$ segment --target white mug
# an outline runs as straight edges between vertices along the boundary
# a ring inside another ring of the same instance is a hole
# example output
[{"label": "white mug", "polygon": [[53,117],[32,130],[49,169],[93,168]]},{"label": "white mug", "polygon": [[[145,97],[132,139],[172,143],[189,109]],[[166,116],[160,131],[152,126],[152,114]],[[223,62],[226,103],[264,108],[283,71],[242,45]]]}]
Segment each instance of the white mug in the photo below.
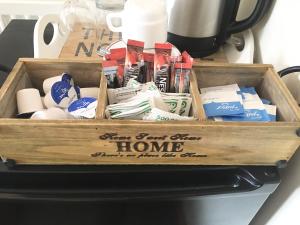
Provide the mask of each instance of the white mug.
[{"label": "white mug", "polygon": [[31,113],[45,109],[44,108],[42,102],[42,100],[38,89],[30,88],[26,89],[23,89],[18,91],[17,94],[17,101],[18,113],[20,114]]},{"label": "white mug", "polygon": [[[122,37],[126,44],[128,39],[131,39],[145,42],[145,48],[154,48],[155,43],[162,43],[166,42],[167,38],[167,25],[168,21],[165,0],[153,0],[149,1],[133,0],[127,0],[123,11],[115,13],[111,13],[107,15],[106,20],[109,29],[114,32],[122,32]],[[117,18],[121,19],[121,24],[123,25],[117,27],[113,25],[113,18]]]}]

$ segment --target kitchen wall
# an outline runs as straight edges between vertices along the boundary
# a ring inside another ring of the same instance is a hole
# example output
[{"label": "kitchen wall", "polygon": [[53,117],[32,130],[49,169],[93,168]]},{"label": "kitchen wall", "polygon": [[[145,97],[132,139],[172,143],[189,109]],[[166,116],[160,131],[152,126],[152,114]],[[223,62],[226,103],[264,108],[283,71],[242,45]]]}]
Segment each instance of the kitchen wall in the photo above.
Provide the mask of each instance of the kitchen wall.
[{"label": "kitchen wall", "polygon": [[300,59],[299,55],[300,51],[300,46],[299,42],[300,38],[300,31],[299,27],[300,15],[300,0],[274,0],[273,9],[265,19],[259,24],[255,27],[254,32],[256,43],[256,50],[255,59],[257,62],[270,63],[274,64],[275,68],[279,70],[289,66],[300,65]]},{"label": "kitchen wall", "polygon": [[55,13],[59,13],[63,5],[64,1],[65,0],[0,0],[0,33],[1,33],[10,21],[12,19],[37,19],[41,16],[47,14]]},{"label": "kitchen wall", "polygon": [[[299,27],[300,15],[300,0],[274,0],[273,6],[268,16],[261,21],[253,30],[255,39],[255,62],[260,63],[268,63],[273,64],[276,69],[280,70],[289,66],[300,65],[300,31]],[[300,220],[299,205],[300,207],[300,149],[298,151],[289,163],[287,168],[281,171],[282,181],[278,188],[273,195],[270,196],[252,222],[251,225],[281,225],[285,224],[290,225],[298,225]],[[248,13],[254,3],[250,0],[243,0],[243,5],[240,12],[241,17]]]}]

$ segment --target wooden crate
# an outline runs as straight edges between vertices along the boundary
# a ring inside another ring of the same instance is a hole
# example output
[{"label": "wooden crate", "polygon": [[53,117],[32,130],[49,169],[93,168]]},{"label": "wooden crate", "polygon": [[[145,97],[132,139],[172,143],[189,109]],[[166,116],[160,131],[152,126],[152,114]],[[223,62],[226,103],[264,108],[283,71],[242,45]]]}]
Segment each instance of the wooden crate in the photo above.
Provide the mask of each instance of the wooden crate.
[{"label": "wooden crate", "polygon": [[[0,153],[1,157],[15,160],[18,164],[147,164],[209,165],[272,165],[281,160],[289,160],[300,144],[300,139],[297,135],[300,124],[300,114],[297,104],[283,83],[270,65],[239,65],[208,63],[194,68],[194,72],[191,78],[191,92],[193,99],[192,114],[197,120],[186,122],[180,121],[158,122],[111,120],[105,118],[104,110],[107,103],[106,86],[106,80],[101,75],[101,66],[98,60],[72,60],[20,59],[14,68],[0,91]],[[16,92],[21,89],[31,87],[42,89],[42,81],[46,78],[58,75],[63,72],[69,72],[79,86],[84,87],[100,85],[99,102],[96,120],[74,120],[54,121],[19,119],[15,118],[16,112]],[[216,122],[206,120],[198,88],[236,83],[240,85],[255,86],[260,96],[271,100],[278,108],[278,122],[259,123],[255,122]]]}]

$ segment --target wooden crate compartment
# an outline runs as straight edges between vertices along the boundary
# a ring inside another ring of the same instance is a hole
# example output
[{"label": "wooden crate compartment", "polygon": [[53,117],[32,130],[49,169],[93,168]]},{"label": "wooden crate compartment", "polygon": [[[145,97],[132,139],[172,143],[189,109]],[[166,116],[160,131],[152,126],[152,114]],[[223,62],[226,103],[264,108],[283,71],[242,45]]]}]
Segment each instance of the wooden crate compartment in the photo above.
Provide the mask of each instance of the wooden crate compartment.
[{"label": "wooden crate compartment", "polygon": [[[205,120],[205,113],[202,104],[200,94],[198,89],[197,80],[195,73],[192,73],[190,79],[190,88],[189,93],[191,94],[192,102],[191,108],[189,114],[190,117],[194,117],[197,120]],[[106,79],[104,75],[101,78],[100,95],[100,99],[97,110],[97,119],[106,119],[105,113],[105,109],[108,104],[107,85]]]},{"label": "wooden crate compartment", "polygon": [[[105,78],[100,76],[101,66],[98,60],[25,59],[21,59],[16,65],[0,91],[0,157],[11,159],[19,164],[60,165],[69,165],[136,164],[209,165],[274,165],[281,160],[289,160],[300,144],[300,139],[297,135],[300,124],[300,113],[296,102],[271,66],[267,65],[257,65],[203,64],[194,68],[195,73],[191,78],[191,91],[193,98],[193,113],[197,120],[193,121],[173,121],[161,122],[118,120],[109,120],[104,118],[104,111],[107,101]],[[96,120],[34,120],[13,118],[16,113],[16,92],[22,88],[34,86],[40,88],[42,80],[48,77],[57,75],[63,72],[69,72],[82,87],[93,86],[100,83],[99,102]],[[261,96],[269,99],[278,106],[279,122],[260,123],[256,122],[217,122],[205,120],[205,115],[199,93],[197,88],[235,83],[242,85],[255,86]]]},{"label": "wooden crate compartment", "polygon": [[237,66],[228,64],[208,64],[198,67],[194,67],[194,71],[197,75],[196,78],[199,89],[201,88],[218,86],[223,85],[227,85],[237,83],[240,87],[245,86],[251,87],[255,87],[256,90],[259,96],[266,99],[271,100],[272,104],[277,105],[277,121],[284,121],[288,122],[299,121],[299,111],[294,99],[289,92],[285,85],[271,66],[263,65],[241,65]]},{"label": "wooden crate compartment", "polygon": [[2,91],[0,93],[0,118],[12,118],[16,117],[17,113],[17,108],[16,93],[20,90],[26,88],[35,88],[39,90],[41,95],[46,94],[43,91],[43,81],[48,78],[60,75],[64,72],[71,74],[74,80],[75,84],[83,88],[86,87],[100,87],[100,83],[101,65],[96,63],[91,63],[88,61],[81,63],[78,61],[60,60],[60,63],[54,60],[42,60],[25,59],[18,61],[13,70],[2,87]]}]

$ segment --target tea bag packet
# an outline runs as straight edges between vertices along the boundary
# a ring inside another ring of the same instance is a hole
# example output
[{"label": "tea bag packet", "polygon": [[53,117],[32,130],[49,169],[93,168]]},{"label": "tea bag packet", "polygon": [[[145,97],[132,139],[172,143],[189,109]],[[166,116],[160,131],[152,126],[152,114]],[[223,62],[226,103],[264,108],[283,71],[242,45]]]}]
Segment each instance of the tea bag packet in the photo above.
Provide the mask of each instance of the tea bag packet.
[{"label": "tea bag packet", "polygon": [[163,100],[169,107],[169,112],[177,114],[183,116],[187,116],[189,115],[190,107],[191,109],[192,98],[188,97],[181,97],[163,96]]},{"label": "tea bag packet", "polygon": [[270,119],[264,105],[263,105],[261,101],[247,101],[245,102],[244,103],[244,114],[240,116],[223,116],[222,119],[224,121],[228,121],[255,122],[266,122],[270,121]]},{"label": "tea bag packet", "polygon": [[142,84],[136,80],[132,78],[131,78],[128,82],[126,86],[127,87],[133,88],[137,88],[142,86]]},{"label": "tea bag packet", "polygon": [[135,120],[142,120],[144,116],[150,112],[151,111],[151,107],[148,105],[144,105],[144,106],[126,111],[119,114],[116,114],[111,116],[111,119],[118,119]]},{"label": "tea bag packet", "polygon": [[142,87],[140,86],[136,87],[125,87],[113,89],[107,89],[108,98],[109,104],[114,104],[119,102],[123,100],[126,100],[136,95],[137,95],[138,92],[141,91]]},{"label": "tea bag packet", "polygon": [[243,102],[248,101],[261,101],[261,100],[257,93],[256,92],[254,87],[241,87],[240,90],[241,96],[242,94]]},{"label": "tea bag packet", "polygon": [[230,115],[236,115],[243,114],[244,112],[244,108],[242,102],[242,96],[238,95],[236,91],[216,91],[212,92],[208,92],[201,94],[201,96],[206,115],[209,117],[221,116]]},{"label": "tea bag packet", "polygon": [[276,111],[277,107],[274,105],[272,105],[264,104],[264,106],[266,110],[270,120],[270,121],[274,122],[272,121],[276,121]]},{"label": "tea bag packet", "polygon": [[144,96],[137,99],[133,99],[130,101],[116,104],[107,106],[105,112],[107,117],[113,119],[130,119],[128,118],[135,119],[142,119],[142,118],[145,114],[150,112],[151,108],[151,103],[150,99],[145,96]]},{"label": "tea bag packet", "polygon": [[193,59],[186,51],[182,53],[182,63],[175,63],[175,67],[174,65],[175,71],[175,76],[174,80],[175,92],[178,93],[189,93],[190,81],[190,77],[193,61]]},{"label": "tea bag packet", "polygon": [[160,109],[166,111],[168,111],[169,107],[167,105],[163,100],[161,93],[158,88],[155,84],[154,82],[149,82],[143,85],[141,93],[138,93],[137,98],[139,94],[143,94],[148,96],[151,100],[152,104],[152,106]]},{"label": "tea bag packet", "polygon": [[240,91],[240,89],[238,85],[236,84],[232,84],[230,85],[218,86],[203,88],[200,89],[202,95],[203,94],[208,92],[221,91],[236,91],[236,92]]},{"label": "tea bag packet", "polygon": [[149,82],[147,83],[142,86],[142,90],[141,91],[149,95],[150,96],[155,96],[161,99],[162,101],[162,97],[161,93],[158,88],[155,84],[154,82]]},{"label": "tea bag packet", "polygon": [[[113,104],[126,101],[130,101],[131,98],[137,95],[138,92],[143,91],[143,92],[150,91],[155,92],[156,95],[160,96],[160,93],[154,82],[149,82],[145,84],[141,84],[135,80],[134,79],[130,79],[126,87],[119,88],[115,89],[107,89],[109,104]],[[154,95],[154,93],[151,94]]]},{"label": "tea bag packet", "polygon": [[95,98],[89,97],[85,97],[75,101],[69,106],[67,110],[74,118],[83,119],[90,119],[95,118],[97,105],[97,99]]},{"label": "tea bag packet", "polygon": [[103,73],[107,80],[107,87],[110,88],[117,88],[119,87],[118,72],[118,65],[117,61],[113,60],[114,61],[103,61],[102,63],[103,69]]},{"label": "tea bag packet", "polygon": [[118,80],[119,84],[119,87],[121,87],[123,86],[124,78],[124,70],[126,54],[126,48],[115,48],[117,49],[112,49],[110,50],[110,54],[105,55],[105,59],[108,60],[113,60],[117,61],[118,66],[117,75]]},{"label": "tea bag packet", "polygon": [[154,66],[154,80],[156,85],[161,92],[169,92],[170,76],[170,59],[172,48],[172,44],[168,43],[164,43],[160,44],[161,43],[156,43],[155,45]]},{"label": "tea bag packet", "polygon": [[192,98],[185,98],[187,97],[181,99],[181,104],[179,114],[181,116],[188,116],[190,111],[192,102]]},{"label": "tea bag packet", "polygon": [[149,100],[151,104],[152,107],[155,107],[165,111],[168,111],[169,109],[168,105],[164,102],[160,92],[154,83],[155,82],[149,82],[147,83],[142,85],[142,89],[141,91],[137,93],[137,95],[132,97],[132,98],[121,101],[121,103],[124,103],[129,102],[135,100],[144,99],[144,98]]},{"label": "tea bag packet", "polygon": [[143,119],[143,120],[156,121],[161,121],[178,120],[186,120],[184,121],[190,120],[194,120],[196,119],[192,117],[180,116],[176,114],[168,112],[166,112],[162,110],[155,108],[153,108],[150,113],[144,116]]},{"label": "tea bag packet", "polygon": [[127,50],[125,64],[125,68],[124,81],[123,86],[126,86],[128,81],[132,78],[136,79],[137,80],[141,80],[140,76],[144,76],[139,72],[141,71],[141,67],[144,66],[143,53],[144,46],[144,42],[137,41],[133,40],[128,40],[127,45]]},{"label": "tea bag packet", "polygon": [[161,93],[162,96],[166,96],[179,97],[191,97],[191,94],[187,93]]},{"label": "tea bag packet", "polygon": [[152,53],[148,53],[144,52],[143,54],[144,62],[144,71],[145,75],[144,75],[146,82],[149,82],[154,81],[154,54]]}]

